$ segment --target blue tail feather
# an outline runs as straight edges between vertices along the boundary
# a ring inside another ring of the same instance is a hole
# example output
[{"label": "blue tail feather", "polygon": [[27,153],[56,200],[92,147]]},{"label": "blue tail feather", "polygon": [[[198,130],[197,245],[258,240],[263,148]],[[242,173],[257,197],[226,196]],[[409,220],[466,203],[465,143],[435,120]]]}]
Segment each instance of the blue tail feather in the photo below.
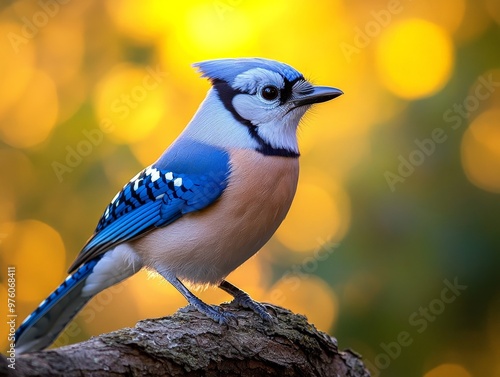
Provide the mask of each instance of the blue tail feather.
[{"label": "blue tail feather", "polygon": [[16,352],[20,354],[26,352],[38,351],[47,347],[56,339],[59,334],[79,311],[92,297],[82,297],[81,293],[87,278],[92,272],[97,263],[102,257],[102,255],[84,264],[74,273],[67,278],[56,290],[51,293],[47,299],[43,301],[35,311],[27,317],[15,333]]}]

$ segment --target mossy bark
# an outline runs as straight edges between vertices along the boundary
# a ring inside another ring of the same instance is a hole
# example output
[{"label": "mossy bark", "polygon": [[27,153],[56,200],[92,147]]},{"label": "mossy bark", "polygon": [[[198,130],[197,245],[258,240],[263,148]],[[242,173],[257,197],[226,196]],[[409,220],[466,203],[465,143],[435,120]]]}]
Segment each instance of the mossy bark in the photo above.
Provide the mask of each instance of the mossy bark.
[{"label": "mossy bark", "polygon": [[252,312],[223,303],[223,309],[233,312],[237,317],[237,322],[227,326],[218,324],[187,306],[169,317],[141,321],[133,328],[127,328],[92,338],[84,342],[52,350],[23,355],[17,358],[15,371],[6,367],[4,358],[0,363],[1,375],[26,376],[175,376],[332,376],[370,377],[358,355],[351,351],[339,352],[336,339],[316,329],[305,317],[276,306],[266,305],[276,319],[275,324],[265,324]]}]

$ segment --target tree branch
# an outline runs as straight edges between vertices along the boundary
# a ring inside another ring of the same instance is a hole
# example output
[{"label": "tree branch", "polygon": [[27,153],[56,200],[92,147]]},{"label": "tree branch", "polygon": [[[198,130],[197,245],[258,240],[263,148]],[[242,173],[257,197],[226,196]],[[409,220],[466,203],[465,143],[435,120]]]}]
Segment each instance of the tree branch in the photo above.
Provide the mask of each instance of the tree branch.
[{"label": "tree branch", "polygon": [[266,325],[253,312],[235,307],[228,303],[221,306],[236,315],[239,323],[228,326],[220,325],[188,306],[168,317],[141,321],[133,328],[125,328],[111,333],[98,336],[84,342],[51,350],[24,355],[17,358],[15,371],[6,367],[4,356],[0,361],[0,373],[7,370],[8,375],[17,376],[166,376],[332,376],[370,377],[358,355],[351,351],[338,352],[336,340],[308,323],[304,316],[294,314],[283,308],[265,304],[277,320],[276,324]]}]

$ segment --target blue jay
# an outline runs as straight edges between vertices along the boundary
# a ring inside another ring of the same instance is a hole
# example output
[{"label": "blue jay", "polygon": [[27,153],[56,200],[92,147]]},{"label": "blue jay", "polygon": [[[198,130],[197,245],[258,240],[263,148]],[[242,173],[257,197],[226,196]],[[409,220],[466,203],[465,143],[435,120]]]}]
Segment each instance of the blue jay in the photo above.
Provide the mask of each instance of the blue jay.
[{"label": "blue jay", "polygon": [[344,93],[337,88],[311,85],[300,73],[290,66],[276,61],[259,58],[209,60],[195,64],[202,76],[209,79],[212,86],[190,123],[158,160],[131,179],[111,201],[105,210],[94,232],[69,270],[70,275],[20,326],[15,335],[17,353],[41,350],[49,346],[84,305],[97,293],[131,276],[144,267],[156,271],[176,288],[192,306],[215,321],[224,324],[233,319],[232,315],[216,306],[207,305],[187,289],[183,282],[199,285],[215,285],[233,296],[236,304],[254,311],[265,321],[273,320],[263,305],[253,300],[243,291],[225,280],[226,276],[258,251],[271,237],[287,214],[296,190],[299,169],[296,131],[301,118],[312,104],[328,101]]}]

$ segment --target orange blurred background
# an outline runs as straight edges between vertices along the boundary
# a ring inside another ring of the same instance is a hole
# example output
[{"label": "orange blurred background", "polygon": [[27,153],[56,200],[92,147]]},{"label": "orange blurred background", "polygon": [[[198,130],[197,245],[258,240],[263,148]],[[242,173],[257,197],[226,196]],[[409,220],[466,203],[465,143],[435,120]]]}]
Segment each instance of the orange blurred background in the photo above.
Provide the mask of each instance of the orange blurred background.
[{"label": "orange blurred background", "polygon": [[[258,56],[279,60],[294,66],[315,83],[341,88],[346,94],[334,101],[313,108],[304,118],[299,134],[302,158],[299,188],[290,213],[274,237],[259,253],[227,278],[257,300],[273,302],[304,314],[319,328],[339,338],[340,349],[350,347],[363,354],[374,375],[444,377],[500,376],[500,319],[498,214],[500,210],[500,4],[497,0],[271,1],[225,0],[180,2],[116,0],[100,1],[4,1],[0,8],[0,314],[7,315],[7,266],[16,266],[17,286],[16,308],[19,324],[66,276],[66,271],[93,230],[105,206],[124,183],[159,156],[190,120],[210,85],[191,68],[193,62],[222,57]],[[133,325],[140,319],[168,315],[186,304],[180,293],[161,279],[143,272],[95,297],[55,343],[60,345],[82,341],[90,336]],[[456,279],[466,287],[449,303],[443,301],[442,291]],[[215,304],[230,298],[215,288],[200,293],[201,298]],[[0,349],[7,348],[7,328],[0,327]],[[408,333],[412,342],[399,342],[401,333]]]}]

